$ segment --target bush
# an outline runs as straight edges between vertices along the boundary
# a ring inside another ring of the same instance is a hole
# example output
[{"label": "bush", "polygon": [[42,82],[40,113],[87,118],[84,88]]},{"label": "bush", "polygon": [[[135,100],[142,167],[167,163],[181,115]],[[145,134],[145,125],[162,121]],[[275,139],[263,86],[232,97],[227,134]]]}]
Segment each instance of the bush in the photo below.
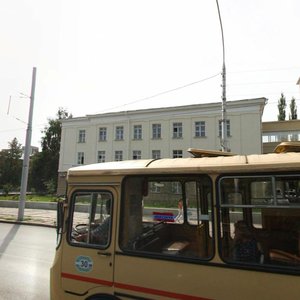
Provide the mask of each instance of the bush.
[{"label": "bush", "polygon": [[56,192],[56,184],[54,180],[55,179],[51,179],[47,181],[43,184],[46,186],[47,193],[50,195],[54,195]]},{"label": "bush", "polygon": [[5,196],[8,196],[9,193],[13,191],[13,186],[10,184],[6,184],[4,185],[3,186],[3,192]]}]

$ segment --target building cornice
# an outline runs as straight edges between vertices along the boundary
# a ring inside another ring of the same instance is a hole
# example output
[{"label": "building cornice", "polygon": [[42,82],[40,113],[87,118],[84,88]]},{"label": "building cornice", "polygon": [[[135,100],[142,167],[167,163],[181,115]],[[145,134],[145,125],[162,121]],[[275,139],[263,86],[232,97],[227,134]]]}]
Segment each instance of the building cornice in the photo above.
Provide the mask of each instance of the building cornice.
[{"label": "building cornice", "polygon": [[[62,120],[62,123],[83,122],[89,121],[91,122],[95,119],[112,119],[116,118],[119,119],[123,117],[125,119],[138,117],[139,119],[146,115],[149,120],[150,115],[153,118],[160,117],[164,115],[173,115],[183,116],[186,114],[190,115],[195,114],[199,115],[199,112],[203,111],[203,115],[207,115],[216,114],[216,112],[221,111],[222,102],[215,102],[211,103],[195,104],[190,105],[166,107],[143,109],[126,111],[112,112],[100,114],[93,114],[80,117],[71,118]],[[264,107],[267,102],[267,99],[263,97],[260,98],[248,99],[229,101],[227,101],[227,110],[228,112],[237,110],[241,109],[245,109],[245,107],[255,107],[260,106],[259,110],[262,116]]]}]

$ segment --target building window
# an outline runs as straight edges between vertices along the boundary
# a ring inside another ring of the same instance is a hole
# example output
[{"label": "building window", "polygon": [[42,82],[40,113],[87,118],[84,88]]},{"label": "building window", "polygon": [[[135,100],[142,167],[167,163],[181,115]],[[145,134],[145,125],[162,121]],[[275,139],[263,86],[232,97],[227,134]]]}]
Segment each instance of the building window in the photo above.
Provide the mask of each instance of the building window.
[{"label": "building window", "polygon": [[264,133],[262,137],[263,141],[263,143],[274,142],[293,141],[299,141],[300,139],[300,132],[296,131],[288,131],[284,132],[274,132]]},{"label": "building window", "polygon": [[139,150],[134,150],[133,153],[133,159],[136,160],[141,159],[141,151]]},{"label": "building window", "polygon": [[161,151],[159,150],[152,150],[152,158],[155,159],[160,159],[161,157]]},{"label": "building window", "polygon": [[182,150],[173,150],[173,158],[182,158],[183,157],[183,153]]},{"label": "building window", "polygon": [[123,159],[123,151],[115,151],[115,161],[122,161]]},{"label": "building window", "polygon": [[77,157],[77,164],[82,165],[84,164],[84,152],[78,152]]},{"label": "building window", "polygon": [[205,121],[198,121],[196,122],[195,123],[195,137],[204,137],[206,136],[205,129],[206,129],[205,126]]},{"label": "building window", "polygon": [[107,139],[107,128],[105,127],[100,127],[99,130],[99,141],[106,141]]},{"label": "building window", "polygon": [[115,139],[118,140],[123,140],[124,138],[124,130],[123,126],[117,126],[116,129],[116,134]]},{"label": "building window", "polygon": [[105,151],[98,151],[98,163],[106,162],[105,161]]},{"label": "building window", "polygon": [[[226,121],[226,125],[227,137],[230,137],[231,136],[230,129],[230,120],[227,119]],[[219,120],[219,137],[222,137],[222,120]]]},{"label": "building window", "polygon": [[160,139],[161,137],[161,124],[152,124],[152,138],[155,139]]},{"label": "building window", "polygon": [[[181,184],[178,182],[172,182],[171,186],[171,190],[173,194],[181,194],[182,192],[181,188]],[[178,206],[180,205],[178,202]],[[182,203],[181,204],[182,206]]]},{"label": "building window", "polygon": [[86,131],[84,130],[79,130],[78,141],[80,143],[85,143],[86,141]]},{"label": "building window", "polygon": [[173,123],[173,138],[182,138],[182,123],[180,122],[175,122],[177,123]]},{"label": "building window", "polygon": [[134,125],[134,130],[133,134],[134,140],[141,140],[142,138],[142,125]]}]

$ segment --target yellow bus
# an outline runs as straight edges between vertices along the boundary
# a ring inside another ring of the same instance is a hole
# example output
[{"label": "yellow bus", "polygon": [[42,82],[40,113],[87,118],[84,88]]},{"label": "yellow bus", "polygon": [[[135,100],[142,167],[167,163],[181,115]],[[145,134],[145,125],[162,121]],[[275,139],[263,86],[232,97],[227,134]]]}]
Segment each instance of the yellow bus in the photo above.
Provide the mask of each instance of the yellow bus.
[{"label": "yellow bus", "polygon": [[57,244],[56,254],[51,271],[51,300],[83,299],[88,300],[113,299],[283,299],[299,299],[300,295],[300,153],[287,151],[282,145],[276,153],[260,155],[229,155],[225,153],[191,150],[195,157],[185,158],[109,162],[72,168],[68,171],[66,200],[58,205]]}]

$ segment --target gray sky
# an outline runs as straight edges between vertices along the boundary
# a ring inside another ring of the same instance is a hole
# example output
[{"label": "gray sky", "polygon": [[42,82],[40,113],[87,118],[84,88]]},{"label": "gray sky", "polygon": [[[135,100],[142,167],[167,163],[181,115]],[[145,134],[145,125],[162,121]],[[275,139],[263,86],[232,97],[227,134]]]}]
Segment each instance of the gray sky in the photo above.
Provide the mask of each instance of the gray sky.
[{"label": "gray sky", "polygon": [[[83,1],[69,0],[12,0],[8,1],[0,0],[0,28],[1,46],[0,101],[1,105],[0,124],[0,149],[7,148],[9,142],[15,137],[24,145],[28,115],[29,98],[20,98],[20,92],[30,96],[32,69],[37,66],[37,74],[33,126],[32,145],[40,146],[41,131],[47,123],[47,118],[55,118],[59,106],[67,109],[74,117],[106,112],[165,106],[173,106],[221,101],[222,43],[217,8],[215,0],[90,0]],[[253,0],[249,1],[219,0],[225,37],[227,80],[227,101],[259,97],[269,98],[263,117],[264,121],[277,120],[277,103],[282,91],[285,95],[289,105],[291,97],[296,97],[300,115],[300,90],[296,83],[300,75],[300,42],[299,38],[300,20],[300,0]],[[184,88],[152,98],[151,96],[184,86]],[[9,97],[12,102],[8,113]]]}]

